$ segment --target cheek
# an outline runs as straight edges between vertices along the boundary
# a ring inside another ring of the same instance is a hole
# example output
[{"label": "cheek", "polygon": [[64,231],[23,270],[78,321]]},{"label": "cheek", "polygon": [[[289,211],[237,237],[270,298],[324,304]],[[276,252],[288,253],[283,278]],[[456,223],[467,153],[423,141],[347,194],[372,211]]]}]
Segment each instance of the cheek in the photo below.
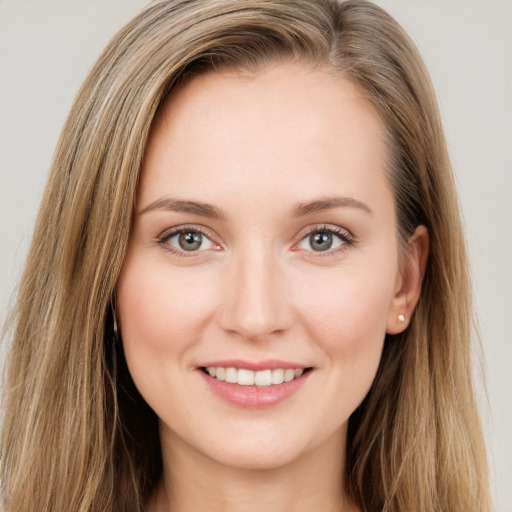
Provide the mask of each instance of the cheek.
[{"label": "cheek", "polygon": [[377,276],[378,272],[359,272],[354,269],[345,269],[325,280],[326,284],[320,291],[319,287],[307,286],[307,290],[315,290],[315,293],[302,293],[297,300],[302,312],[301,317],[310,337],[329,359],[329,365],[337,370],[333,376],[347,393],[354,398],[354,408],[362,400],[372,383],[379,365],[386,332],[386,324],[394,287],[394,280]]},{"label": "cheek", "polygon": [[207,288],[196,288],[200,283],[185,272],[170,272],[168,266],[136,258],[126,260],[117,286],[117,313],[126,361],[131,375],[139,391],[154,410],[158,410],[163,396],[160,390],[169,390],[169,377],[190,370],[190,352],[200,342],[202,333],[207,322],[207,313],[211,299]]},{"label": "cheek", "polygon": [[190,352],[200,342],[207,320],[207,312],[211,307],[211,298],[209,289],[205,287],[199,288],[201,277],[187,272],[171,272],[169,265],[138,254],[126,259],[117,285],[117,316],[127,365],[135,385],[150,407],[162,417],[167,414],[169,403],[181,403],[185,409],[189,407],[186,403],[180,402],[180,396],[174,392],[181,387],[177,376],[189,373],[191,367]]},{"label": "cheek", "polygon": [[387,282],[380,280],[372,280],[371,276],[354,274],[338,276],[329,280],[322,288],[310,286],[306,287],[310,291],[301,295],[298,302],[310,327],[325,340],[352,340],[356,343],[375,336],[384,337],[387,317],[393,293],[392,281]]},{"label": "cheek", "polygon": [[211,301],[208,288],[198,286],[201,282],[201,276],[181,272],[171,273],[167,266],[132,263],[127,260],[121,274],[117,290],[119,321],[125,343],[136,343],[148,348],[166,350],[172,347],[178,351],[182,343],[190,343],[191,339],[204,323],[207,306]]}]

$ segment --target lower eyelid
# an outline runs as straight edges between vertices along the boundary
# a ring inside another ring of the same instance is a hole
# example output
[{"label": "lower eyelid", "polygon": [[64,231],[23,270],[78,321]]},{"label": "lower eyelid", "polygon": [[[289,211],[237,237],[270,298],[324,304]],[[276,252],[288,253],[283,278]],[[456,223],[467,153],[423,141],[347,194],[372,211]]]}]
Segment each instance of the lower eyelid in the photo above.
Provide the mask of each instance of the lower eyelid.
[{"label": "lower eyelid", "polygon": [[331,247],[325,250],[316,250],[312,248],[299,247],[299,250],[303,250],[315,255],[315,256],[328,255],[332,255],[336,253],[341,252],[348,248],[350,244],[344,240],[340,238],[339,244],[334,247]]}]

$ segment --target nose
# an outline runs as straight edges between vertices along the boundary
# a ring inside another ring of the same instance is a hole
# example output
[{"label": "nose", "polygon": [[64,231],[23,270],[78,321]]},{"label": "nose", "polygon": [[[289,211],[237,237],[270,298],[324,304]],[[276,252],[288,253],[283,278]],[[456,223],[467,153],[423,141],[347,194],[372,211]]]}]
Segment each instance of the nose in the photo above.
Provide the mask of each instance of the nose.
[{"label": "nose", "polygon": [[278,259],[268,248],[257,248],[253,246],[239,252],[233,259],[230,265],[225,293],[225,299],[219,315],[221,327],[227,332],[235,333],[248,340],[260,340],[280,334],[289,329],[293,321],[293,309],[291,305],[291,298],[287,293],[286,278]]}]

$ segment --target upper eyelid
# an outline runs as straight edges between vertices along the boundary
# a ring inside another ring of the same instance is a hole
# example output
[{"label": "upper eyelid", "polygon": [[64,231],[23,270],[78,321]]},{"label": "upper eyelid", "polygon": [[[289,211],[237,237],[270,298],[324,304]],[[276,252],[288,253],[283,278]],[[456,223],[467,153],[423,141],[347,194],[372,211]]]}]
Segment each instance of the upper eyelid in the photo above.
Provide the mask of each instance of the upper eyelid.
[{"label": "upper eyelid", "polygon": [[[219,238],[211,229],[199,224],[183,224],[167,228],[156,238],[159,238],[174,233],[178,233],[186,231],[197,231],[203,234]],[[340,232],[344,233],[353,238],[353,234],[347,229],[336,225],[323,223],[325,224],[315,224],[307,226],[301,229],[296,236],[296,238],[301,238],[312,232],[325,230],[326,231],[337,233]]]},{"label": "upper eyelid", "polygon": [[[222,239],[214,232],[205,226],[198,224],[184,224],[182,225],[174,226],[163,231],[156,237],[157,243],[163,243],[173,237],[181,233],[188,231],[192,232],[196,231],[207,237],[211,242],[219,246],[223,247],[224,244],[220,241]],[[315,224],[304,227],[295,235],[292,247],[296,247],[301,241],[312,233],[325,231],[346,239],[351,243],[355,242],[355,238],[351,231],[338,225],[323,223],[325,224]]]},{"label": "upper eyelid", "polygon": [[206,227],[201,225],[192,225],[184,224],[168,228],[161,232],[156,238],[159,240],[165,239],[187,231],[194,232],[198,232],[207,237],[211,239],[214,238],[218,239],[218,238],[213,231]]},{"label": "upper eyelid", "polygon": [[300,230],[296,237],[299,241],[310,234],[315,232],[319,232],[326,231],[330,233],[335,234],[339,236],[344,235],[352,241],[356,238],[350,230],[333,224],[317,224],[315,225],[308,226]]}]

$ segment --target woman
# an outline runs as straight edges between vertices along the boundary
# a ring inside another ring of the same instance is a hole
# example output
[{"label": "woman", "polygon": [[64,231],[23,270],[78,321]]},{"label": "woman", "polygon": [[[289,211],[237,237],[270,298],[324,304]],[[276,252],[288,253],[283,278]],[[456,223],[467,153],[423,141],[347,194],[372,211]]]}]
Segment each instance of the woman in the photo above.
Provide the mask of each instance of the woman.
[{"label": "woman", "polygon": [[368,2],[242,1],[157,2],[122,29],[103,53],[78,95],[58,146],[21,286],[7,378],[2,446],[2,497],[5,510],[290,510],[489,510],[486,463],[470,378],[470,289],[456,197],[434,95],[417,51],[398,25],[380,9]]}]

